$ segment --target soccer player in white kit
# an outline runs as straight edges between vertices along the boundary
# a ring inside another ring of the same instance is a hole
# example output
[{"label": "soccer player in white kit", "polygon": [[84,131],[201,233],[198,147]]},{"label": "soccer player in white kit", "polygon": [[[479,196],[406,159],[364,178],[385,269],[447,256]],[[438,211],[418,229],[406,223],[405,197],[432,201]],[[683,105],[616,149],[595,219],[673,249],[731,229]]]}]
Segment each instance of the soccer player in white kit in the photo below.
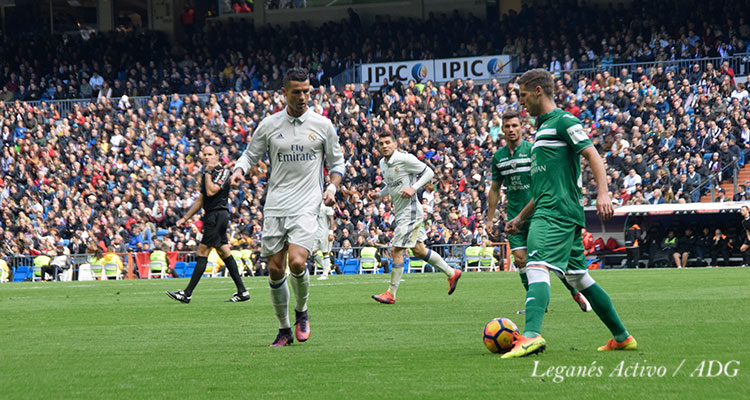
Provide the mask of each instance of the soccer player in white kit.
[{"label": "soccer player in white kit", "polygon": [[377,302],[394,305],[398,288],[404,268],[404,253],[405,249],[411,249],[415,256],[436,267],[448,276],[449,288],[449,295],[453,293],[461,274],[461,270],[450,267],[440,255],[426,248],[424,242],[427,237],[423,225],[424,216],[421,204],[415,192],[432,180],[434,173],[428,166],[409,153],[399,151],[397,142],[392,132],[384,132],[379,135],[378,146],[382,156],[379,165],[386,186],[378,192],[374,191],[367,194],[369,198],[374,201],[389,195],[393,206],[396,218],[396,226],[391,244],[391,253],[393,260],[390,284],[388,290],[381,294],[372,296]]},{"label": "soccer player in white kit", "polygon": [[322,274],[317,280],[326,280],[331,269],[330,254],[332,245],[334,224],[333,219],[334,209],[322,203],[317,218],[317,228],[313,251],[313,258],[316,264],[322,266],[323,270]]},{"label": "soccer player in white kit", "polygon": [[[316,228],[316,219],[322,202],[329,206],[333,204],[335,193],[342,179],[344,171],[344,161],[337,134],[330,120],[308,109],[311,88],[306,70],[297,67],[288,70],[283,80],[282,92],[287,100],[286,109],[262,120],[257,127],[249,144],[239,159],[229,182],[235,187],[246,173],[268,152],[271,165],[264,214],[261,256],[267,256],[269,271],[270,298],[279,322],[279,332],[271,347],[281,347],[293,343],[288,309],[289,291],[286,281],[285,268],[288,256],[291,284],[296,300],[295,336],[300,343],[308,340],[310,333],[307,311],[307,303],[309,287],[309,273],[305,267],[307,259],[313,248]],[[330,183],[324,191],[324,160],[328,167]]]}]

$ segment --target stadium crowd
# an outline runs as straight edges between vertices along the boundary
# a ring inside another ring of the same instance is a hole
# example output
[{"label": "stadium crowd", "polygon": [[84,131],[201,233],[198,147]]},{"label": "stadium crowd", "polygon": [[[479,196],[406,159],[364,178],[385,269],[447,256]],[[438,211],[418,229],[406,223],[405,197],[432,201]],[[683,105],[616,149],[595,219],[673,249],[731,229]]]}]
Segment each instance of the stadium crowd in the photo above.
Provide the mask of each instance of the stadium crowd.
[{"label": "stadium crowd", "polygon": [[[200,240],[199,218],[187,229],[173,227],[199,191],[196,176],[202,166],[197,154],[204,143],[220,144],[223,162],[232,165],[262,118],[285,108],[284,97],[275,89],[287,65],[309,66],[315,88],[310,108],[334,121],[347,163],[347,174],[337,198],[335,243],[345,253],[366,243],[387,244],[393,216],[389,203],[373,205],[362,195],[381,184],[375,140],[383,129],[395,132],[404,148],[435,169],[435,180],[420,194],[427,217],[428,245],[480,242],[503,224],[501,219],[488,228],[484,220],[491,156],[504,142],[500,129],[503,112],[520,109],[514,82],[477,84],[471,80],[437,84],[430,82],[396,82],[371,92],[366,84],[349,84],[340,88],[319,84],[357,56],[377,60],[480,54],[481,36],[469,39],[458,26],[470,24],[456,16],[434,18],[415,26],[383,20],[366,39],[349,23],[329,24],[326,36],[299,25],[287,31],[258,30],[249,38],[268,47],[249,47],[241,23],[231,23],[219,29],[206,28],[194,37],[182,61],[172,58],[157,65],[155,55],[165,51],[167,44],[154,35],[123,35],[107,46],[104,38],[94,38],[73,52],[63,44],[44,64],[42,54],[56,43],[18,43],[8,46],[16,57],[6,58],[2,81],[0,153],[0,232],[3,255],[47,253],[62,243],[71,254],[92,252],[98,247],[117,252],[151,250],[157,237],[160,248],[191,251]],[[556,94],[558,105],[578,117],[607,163],[612,196],[620,205],[698,201],[701,190],[695,190],[710,175],[726,179],[732,171],[722,170],[750,148],[750,94],[729,66],[721,62],[669,68],[603,70],[592,79],[558,70],[553,62],[546,65],[558,75]],[[233,243],[259,248],[268,163],[255,165],[248,183],[230,193]],[[643,44],[649,48],[667,41],[666,49],[682,49],[686,37],[691,58],[697,57],[700,43],[679,30],[666,34],[656,24],[634,17],[626,28],[653,32]],[[28,104],[52,85],[62,98],[105,92],[89,104],[63,116],[51,103]],[[722,43],[750,40],[750,32],[741,16],[718,35],[713,23],[703,24],[720,55]],[[383,39],[399,29],[420,38],[422,29],[448,41],[416,39],[404,52],[393,53],[396,43]],[[534,60],[534,41],[505,40],[506,51]],[[630,61],[628,50],[617,50],[619,39],[613,38],[596,62],[601,66],[609,52]],[[590,169],[583,168],[584,200],[587,206],[595,201]],[[324,38],[352,34],[351,48],[334,47]],[[127,97],[145,94],[152,96],[144,107],[133,107]],[[533,140],[534,121],[523,114],[527,140]],[[548,42],[550,61],[566,52],[553,50],[561,43]],[[527,10],[511,18],[544,18]],[[37,96],[17,96],[26,83]],[[615,17],[621,10],[613,8],[601,18]],[[41,64],[53,66],[50,71],[42,71]],[[591,29],[583,38],[599,34]],[[587,48],[585,39],[577,51]]]},{"label": "stadium crowd", "polygon": [[249,90],[278,90],[285,69],[296,66],[308,69],[314,86],[331,84],[329,80],[356,63],[364,63],[501,54],[513,54],[519,57],[519,72],[537,67],[558,71],[621,63],[728,56],[733,54],[750,52],[750,26],[744,17],[750,10],[750,4],[725,0],[713,2],[675,1],[649,3],[641,1],[603,7],[552,2],[545,8],[524,7],[520,13],[510,12],[498,23],[489,23],[469,14],[431,15],[424,20],[379,16],[367,26],[353,10],[348,19],[315,27],[296,23],[286,30],[276,26],[255,27],[245,19],[222,21],[209,19],[201,26],[191,26],[183,40],[171,43],[160,33],[139,30],[89,35],[39,36],[9,32],[0,48],[0,101],[107,97],[114,98],[178,93],[183,94]]}]

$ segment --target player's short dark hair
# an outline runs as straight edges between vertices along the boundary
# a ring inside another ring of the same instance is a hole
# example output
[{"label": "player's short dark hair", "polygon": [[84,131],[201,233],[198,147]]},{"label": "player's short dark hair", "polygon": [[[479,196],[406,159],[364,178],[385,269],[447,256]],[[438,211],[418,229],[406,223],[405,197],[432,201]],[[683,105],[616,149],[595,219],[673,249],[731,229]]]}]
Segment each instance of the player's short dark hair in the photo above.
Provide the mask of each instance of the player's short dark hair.
[{"label": "player's short dark hair", "polygon": [[395,134],[391,131],[385,130],[379,134],[378,141],[380,138],[389,137],[395,142],[396,140]]},{"label": "player's short dark hair", "polygon": [[548,97],[553,97],[554,93],[554,79],[551,73],[544,69],[539,68],[533,69],[526,72],[518,79],[517,83],[529,90],[531,90],[538,86],[542,88],[544,94]]},{"label": "player's short dark hair", "polygon": [[294,67],[287,70],[283,79],[282,84],[283,87],[287,87],[291,81],[301,82],[305,82],[309,79],[307,70],[303,68]]},{"label": "player's short dark hair", "polygon": [[503,121],[511,119],[516,118],[520,119],[520,113],[514,110],[506,110],[502,115],[502,119]]}]

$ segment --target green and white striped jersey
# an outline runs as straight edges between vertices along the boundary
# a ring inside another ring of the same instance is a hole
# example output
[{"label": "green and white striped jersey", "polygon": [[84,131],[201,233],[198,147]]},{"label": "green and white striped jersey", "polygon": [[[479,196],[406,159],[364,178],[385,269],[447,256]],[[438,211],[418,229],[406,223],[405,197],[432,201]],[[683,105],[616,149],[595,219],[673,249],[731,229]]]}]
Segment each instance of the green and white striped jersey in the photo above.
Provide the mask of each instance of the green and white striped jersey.
[{"label": "green and white striped jersey", "polygon": [[544,216],[572,222],[585,227],[585,221],[582,200],[582,189],[580,158],[580,152],[593,144],[584,131],[579,119],[569,113],[556,109],[539,117],[537,122],[538,128],[531,153],[531,184],[535,205],[534,215]]},{"label": "green and white striped jersey", "polygon": [[529,142],[522,140],[518,147],[516,147],[512,155],[508,146],[503,147],[495,152],[492,159],[492,180],[506,186],[507,206],[506,210],[508,219],[515,218],[530,200],[532,196],[531,189],[531,177],[530,173],[531,165],[531,158],[530,158],[532,146]]}]

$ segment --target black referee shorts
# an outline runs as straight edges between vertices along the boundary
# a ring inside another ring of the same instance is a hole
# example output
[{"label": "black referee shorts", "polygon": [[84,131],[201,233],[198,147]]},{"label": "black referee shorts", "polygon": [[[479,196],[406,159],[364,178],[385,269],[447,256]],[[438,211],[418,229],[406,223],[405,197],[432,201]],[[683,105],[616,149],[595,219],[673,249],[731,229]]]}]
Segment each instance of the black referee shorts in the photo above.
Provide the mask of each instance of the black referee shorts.
[{"label": "black referee shorts", "polygon": [[228,239],[227,234],[229,219],[229,212],[225,210],[217,210],[206,213],[203,217],[203,237],[200,243],[208,247],[218,248],[225,244],[228,244]]}]

